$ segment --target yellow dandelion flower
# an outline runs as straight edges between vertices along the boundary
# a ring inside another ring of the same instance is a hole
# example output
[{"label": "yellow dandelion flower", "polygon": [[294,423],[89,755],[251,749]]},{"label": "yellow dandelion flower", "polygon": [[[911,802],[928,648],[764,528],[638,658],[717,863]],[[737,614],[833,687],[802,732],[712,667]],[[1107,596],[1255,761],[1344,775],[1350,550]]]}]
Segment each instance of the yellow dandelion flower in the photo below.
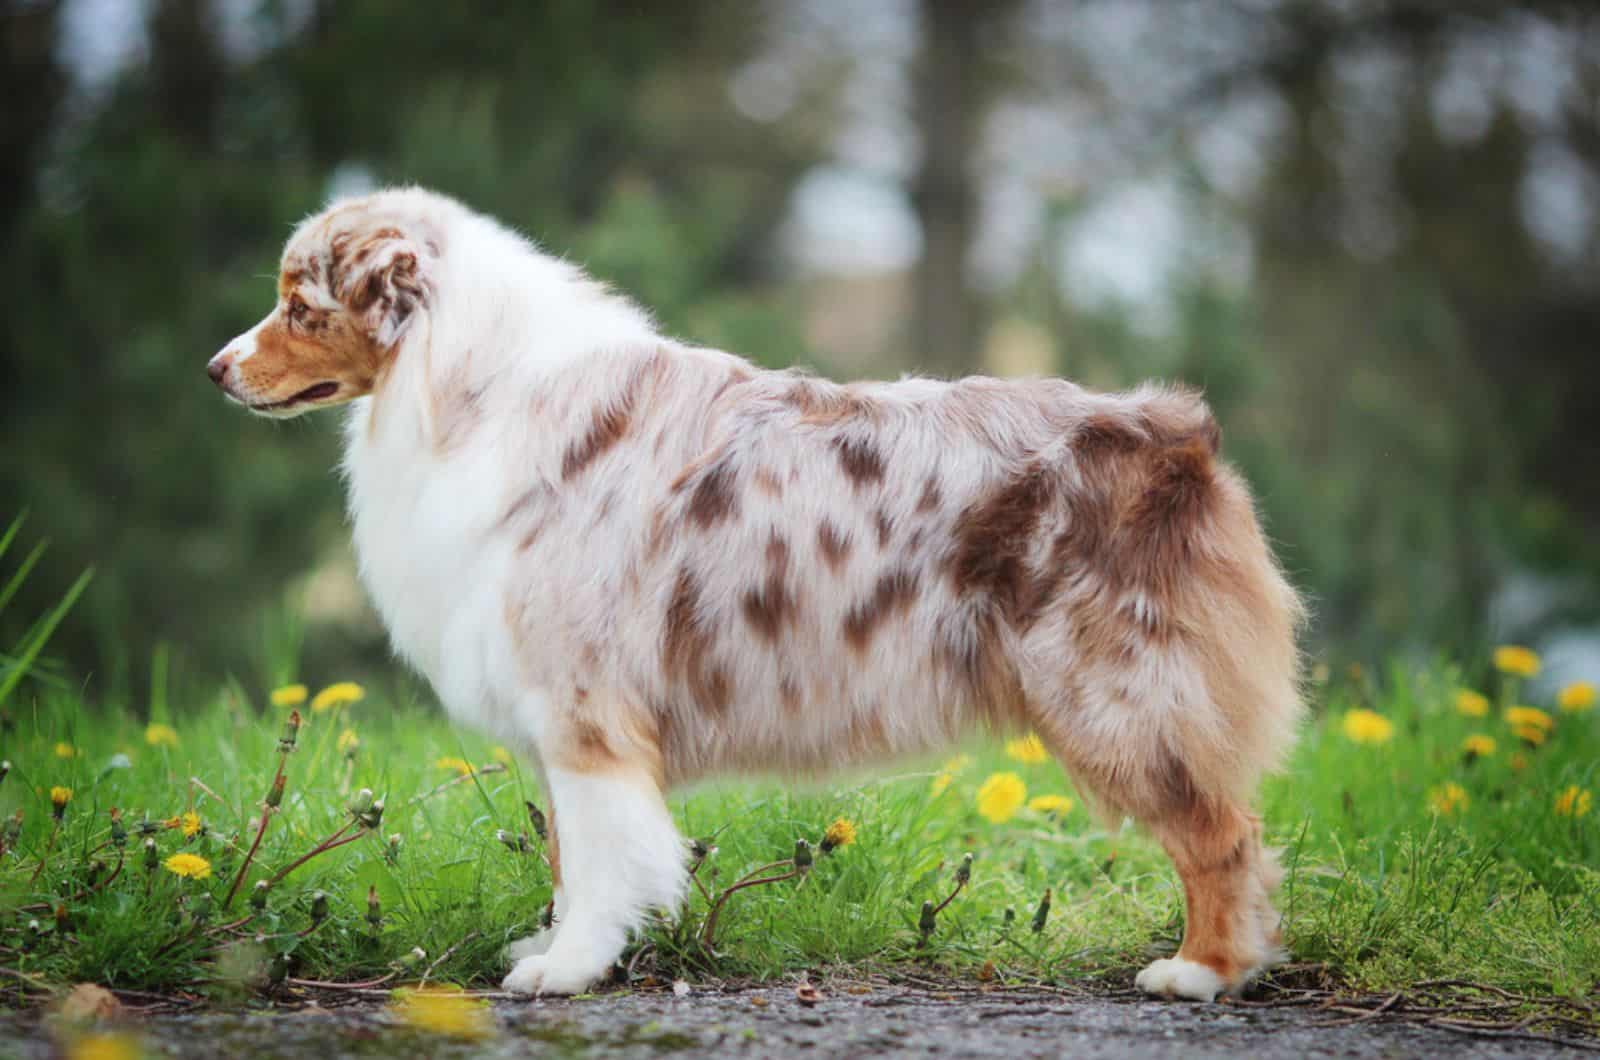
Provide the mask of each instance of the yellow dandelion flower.
[{"label": "yellow dandelion flower", "polygon": [[1457,690],[1455,697],[1455,708],[1458,713],[1467,717],[1480,718],[1488,715],[1490,708],[1490,704],[1487,698],[1478,692],[1463,688]]},{"label": "yellow dandelion flower", "polygon": [[1430,789],[1428,796],[1429,808],[1433,813],[1446,816],[1452,815],[1458,811],[1463,811],[1468,807],[1470,800],[1466,790],[1454,782],[1448,782]]},{"label": "yellow dandelion flower", "polygon": [[1473,757],[1488,757],[1495,753],[1497,745],[1493,738],[1484,734],[1471,734],[1463,741],[1462,748],[1464,753]]},{"label": "yellow dandelion flower", "polygon": [[312,713],[320,713],[359,701],[364,698],[365,692],[361,685],[353,682],[345,681],[330,685],[318,692],[311,702]]},{"label": "yellow dandelion flower", "polygon": [[138,1060],[140,1051],[134,1039],[126,1034],[113,1033],[83,1035],[71,1043],[65,1054],[68,1060]]},{"label": "yellow dandelion flower", "polygon": [[1506,709],[1505,716],[1507,723],[1513,726],[1533,726],[1548,732],[1554,727],[1554,719],[1546,712],[1540,709],[1526,706],[1511,706]]},{"label": "yellow dandelion flower", "polygon": [[297,707],[305,702],[308,694],[307,686],[303,684],[288,684],[272,690],[269,695],[270,702],[277,707]]},{"label": "yellow dandelion flower", "polygon": [[62,741],[56,743],[54,747],[54,753],[57,758],[69,759],[77,756],[80,752],[69,742]]},{"label": "yellow dandelion flower", "polygon": [[168,857],[163,864],[168,871],[182,878],[200,880],[209,878],[212,870],[211,863],[206,859],[198,855],[186,853],[177,853]]},{"label": "yellow dandelion flower", "polygon": [[1554,804],[1554,810],[1557,815],[1578,818],[1587,814],[1592,808],[1593,799],[1590,791],[1571,785],[1560,792],[1556,797]]},{"label": "yellow dandelion flower", "polygon": [[1493,662],[1495,667],[1502,672],[1515,676],[1530,678],[1537,676],[1541,668],[1541,660],[1539,655],[1531,649],[1517,645],[1507,645],[1496,648],[1493,654]]},{"label": "yellow dandelion flower", "polygon": [[1595,685],[1587,681],[1577,681],[1564,686],[1558,693],[1557,704],[1560,710],[1566,713],[1582,713],[1593,709],[1600,696]]},{"label": "yellow dandelion flower", "polygon": [[942,795],[953,783],[954,775],[946,770],[935,775],[930,785],[930,796],[935,797]]},{"label": "yellow dandelion flower", "polygon": [[391,1011],[402,1023],[412,1028],[435,1034],[471,1040],[484,1038],[492,1032],[492,1020],[483,1003],[463,996],[459,991],[436,988],[397,991]]},{"label": "yellow dandelion flower", "polygon": [[341,753],[349,754],[358,749],[360,745],[359,737],[353,728],[344,728],[336,739],[336,749]]},{"label": "yellow dandelion flower", "polygon": [[471,764],[461,758],[452,756],[442,756],[436,760],[435,764],[437,768],[453,770],[463,776],[471,774],[474,770]]},{"label": "yellow dandelion flower", "polygon": [[491,749],[490,756],[496,762],[509,767],[513,764],[514,758],[510,751],[504,746],[497,745]]},{"label": "yellow dandelion flower", "polygon": [[198,813],[193,811],[184,812],[177,820],[177,827],[181,828],[183,835],[187,838],[191,838],[200,833],[203,827],[202,819]]},{"label": "yellow dandelion flower", "polygon": [[1513,752],[1507,759],[1508,764],[1511,769],[1516,772],[1520,772],[1527,768],[1528,762],[1527,756],[1520,752]]},{"label": "yellow dandelion flower", "polygon": [[57,811],[64,809],[73,797],[73,789],[62,786],[53,786],[50,790],[50,801]]},{"label": "yellow dandelion flower", "polygon": [[942,771],[953,775],[961,773],[971,765],[973,761],[972,756],[965,754],[959,754],[947,760],[941,767]]},{"label": "yellow dandelion flower", "polygon": [[1046,762],[1049,756],[1045,747],[1037,736],[1031,733],[1023,738],[1007,741],[1005,745],[1005,754],[1024,765],[1034,765]]},{"label": "yellow dandelion flower", "polygon": [[820,845],[821,852],[825,854],[837,848],[847,846],[856,841],[856,826],[848,818],[838,817],[826,829]]},{"label": "yellow dandelion flower", "polygon": [[1547,734],[1545,730],[1537,726],[1529,725],[1513,726],[1513,734],[1531,748],[1541,746],[1547,738]]},{"label": "yellow dandelion flower", "polygon": [[179,741],[178,734],[172,726],[161,723],[152,723],[146,727],[145,740],[148,745],[155,747],[176,747]]},{"label": "yellow dandelion flower", "polygon": [[1075,807],[1072,798],[1057,794],[1035,796],[1027,803],[1029,810],[1058,818],[1066,816]]},{"label": "yellow dandelion flower", "polygon": [[1505,720],[1517,737],[1529,745],[1537,747],[1544,742],[1554,726],[1554,719],[1546,712],[1537,708],[1522,706],[1513,706],[1506,709],[1504,715]]},{"label": "yellow dandelion flower", "polygon": [[1342,724],[1344,735],[1355,743],[1379,745],[1388,742],[1393,734],[1393,723],[1382,715],[1364,708],[1358,708],[1345,713]]},{"label": "yellow dandelion flower", "polygon": [[1010,820],[1026,801],[1026,785],[1015,772],[1001,772],[990,775],[979,788],[976,797],[978,812],[992,823],[999,824]]}]

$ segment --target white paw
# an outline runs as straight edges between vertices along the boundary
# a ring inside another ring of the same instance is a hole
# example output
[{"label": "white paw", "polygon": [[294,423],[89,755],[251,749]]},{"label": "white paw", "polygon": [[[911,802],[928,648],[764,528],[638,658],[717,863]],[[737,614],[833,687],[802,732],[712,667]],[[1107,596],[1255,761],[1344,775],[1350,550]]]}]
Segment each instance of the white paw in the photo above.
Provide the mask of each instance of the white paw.
[{"label": "white paw", "polygon": [[555,937],[555,928],[546,928],[533,935],[513,941],[505,948],[504,955],[505,959],[514,964],[525,957],[542,955],[548,952]]},{"label": "white paw", "polygon": [[566,995],[583,993],[599,979],[606,969],[598,971],[552,961],[548,954],[521,957],[501,984],[506,992],[523,995]]},{"label": "white paw", "polygon": [[1218,974],[1205,965],[1177,957],[1155,961],[1139,973],[1135,981],[1137,988],[1146,993],[1157,996],[1205,1001],[1212,1001],[1225,990],[1226,984]]}]

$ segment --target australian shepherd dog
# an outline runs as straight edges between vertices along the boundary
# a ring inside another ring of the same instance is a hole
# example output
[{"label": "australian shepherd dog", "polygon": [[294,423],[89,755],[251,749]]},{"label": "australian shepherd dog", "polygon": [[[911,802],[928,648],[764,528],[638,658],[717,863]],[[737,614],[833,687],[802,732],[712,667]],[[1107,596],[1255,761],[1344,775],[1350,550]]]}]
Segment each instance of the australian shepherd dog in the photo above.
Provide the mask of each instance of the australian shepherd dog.
[{"label": "australian shepherd dog", "polygon": [[1296,633],[1302,607],[1264,541],[1245,482],[1218,456],[1220,429],[1197,393],[1162,385],[1103,395],[1059,379],[862,382],[842,385],[667,338],[636,305],[489,218],[437,194],[405,187],[338,202],[300,225],[286,244],[272,312],[211,359],[207,372],[228,397],[259,415],[282,418],[345,404],[344,471],[360,573],[399,654],[427,678],[454,719],[494,732],[538,763],[553,817],[554,927],[510,947],[505,989],[524,994],[581,992],[605,975],[645,916],[678,905],[686,886],[685,849],[663,796],[673,786],[728,770],[800,775],[945,747],[976,730],[1037,733],[1100,814],[1143,823],[1174,860],[1188,904],[1182,948],[1137,975],[1148,994],[1209,1000],[1238,988],[1279,955],[1278,866],[1251,805],[1260,776],[1281,762],[1301,718]]}]

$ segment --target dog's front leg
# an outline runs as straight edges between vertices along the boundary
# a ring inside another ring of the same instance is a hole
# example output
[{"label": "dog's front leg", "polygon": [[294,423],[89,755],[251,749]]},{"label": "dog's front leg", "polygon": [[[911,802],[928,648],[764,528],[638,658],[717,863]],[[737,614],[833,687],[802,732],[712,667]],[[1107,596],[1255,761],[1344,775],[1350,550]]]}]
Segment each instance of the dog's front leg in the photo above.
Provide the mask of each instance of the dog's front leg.
[{"label": "dog's front leg", "polygon": [[629,933],[652,908],[676,910],[685,886],[684,848],[652,770],[629,755],[587,753],[578,756],[557,752],[545,766],[560,853],[561,893],[566,900],[547,952],[519,958],[502,985],[507,991],[523,994],[569,994],[582,992],[605,976],[624,948]]}]

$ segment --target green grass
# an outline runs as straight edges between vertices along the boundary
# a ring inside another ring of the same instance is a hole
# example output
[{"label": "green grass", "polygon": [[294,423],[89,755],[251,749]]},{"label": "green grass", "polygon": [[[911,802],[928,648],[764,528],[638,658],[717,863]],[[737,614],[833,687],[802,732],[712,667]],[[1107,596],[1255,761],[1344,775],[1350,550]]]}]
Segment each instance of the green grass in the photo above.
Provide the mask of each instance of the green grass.
[{"label": "green grass", "polygon": [[[535,929],[550,894],[550,874],[525,804],[540,797],[536,777],[482,736],[455,728],[415,695],[372,691],[357,703],[306,714],[290,753],[280,750],[289,708],[270,704],[266,689],[168,690],[163,657],[146,704],[93,702],[41,654],[50,631],[86,584],[82,579],[0,659],[0,839],[0,1000],[24,1003],[55,985],[87,980],[125,988],[202,990],[221,997],[250,996],[282,978],[400,983],[420,978],[492,986],[503,975],[502,946]],[[976,790],[994,772],[1017,772],[1031,796],[1073,793],[1054,763],[1014,761],[1001,746],[978,745],[936,785],[947,761],[906,763],[802,788],[770,781],[709,786],[671,799],[682,832],[711,848],[681,916],[648,929],[635,967],[658,977],[766,978],[842,965],[857,972],[916,967],[923,975],[1054,980],[1094,977],[1125,983],[1136,967],[1175,948],[1182,933],[1182,889],[1156,845],[1131,827],[1104,828],[1077,805],[1059,818],[1025,808],[998,824],[978,813]],[[1287,772],[1266,784],[1262,804],[1270,840],[1284,848],[1286,937],[1294,958],[1356,988],[1392,990],[1434,978],[1466,979],[1529,995],[1591,995],[1600,973],[1600,807],[1578,816],[1555,812],[1561,791],[1600,789],[1600,712],[1560,713],[1541,747],[1519,744],[1502,712],[1521,699],[1516,678],[1496,678],[1488,716],[1468,719],[1456,710],[1459,670],[1442,664],[1348,677],[1313,689],[1314,714]],[[742,889],[726,902],[712,948],[701,944],[708,899],[759,866],[786,858],[840,817],[854,822],[856,841],[823,856],[803,878]],[[1383,743],[1356,743],[1343,724],[1354,709],[1377,710],[1393,727]],[[257,836],[262,806],[281,764],[285,789],[231,905],[227,898]],[[959,865],[973,854],[971,882],[943,908],[925,939],[920,911],[949,897]],[[267,671],[287,675],[297,636],[269,635]],[[384,800],[382,819],[365,828],[350,810],[364,788]],[[206,859],[209,879],[182,879],[166,868],[178,853]],[[1469,761],[1461,743],[1472,732],[1495,737],[1495,753]],[[1430,793],[1457,784],[1466,798],[1443,815],[1430,808]],[[38,553],[0,585],[0,611]],[[259,910],[250,903],[257,881],[279,876]],[[203,826],[194,834],[165,824],[191,812]],[[1043,930],[1032,930],[1045,891],[1053,898]],[[355,837],[301,863],[325,839]],[[462,778],[443,759],[466,760],[478,768]],[[0,558],[16,537],[16,522],[0,538]],[[72,791],[56,814],[52,788]],[[340,747],[348,729],[360,746]]]},{"label": "green grass", "polygon": [[[10,703],[0,813],[24,812],[21,834],[0,865],[0,964],[49,983],[88,980],[128,987],[254,990],[277,969],[299,977],[350,981],[381,977],[418,946],[429,956],[402,975],[413,976],[449,950],[434,978],[489,985],[503,974],[499,948],[533,929],[550,888],[538,842],[518,853],[496,839],[496,830],[533,836],[523,800],[539,798],[537,781],[520,762],[436,790],[453,775],[442,756],[497,767],[493,745],[419,705],[380,695],[308,718],[286,763],[286,792],[232,909],[221,907],[279,760],[277,745],[288,712],[237,686],[171,711],[177,747],[148,745],[145,720],[48,686]],[[1317,961],[1358,987],[1389,988],[1432,977],[1468,978],[1524,992],[1581,995],[1593,989],[1600,962],[1599,813],[1563,818],[1552,809],[1561,788],[1598,786],[1595,715],[1559,715],[1552,737],[1515,772],[1507,761],[1515,745],[1498,716],[1471,721],[1454,712],[1452,671],[1440,668],[1326,689],[1288,773],[1269,782],[1263,803],[1270,837],[1285,848],[1287,939],[1297,961]],[[846,816],[858,829],[855,843],[820,857],[806,879],[748,889],[729,899],[711,956],[694,942],[707,905],[696,893],[679,924],[653,927],[647,968],[659,975],[768,977],[823,965],[923,965],[936,974],[972,975],[988,961],[1002,977],[1124,976],[1181,936],[1181,890],[1159,850],[1137,831],[1101,828],[1077,806],[1060,821],[1026,810],[998,825],[977,814],[975,788],[992,771],[1015,770],[1034,794],[1071,792],[1054,763],[1024,764],[982,745],[940,796],[929,794],[938,763],[908,764],[800,790],[770,782],[708,787],[671,800],[684,834],[716,840],[700,876],[713,891]],[[363,786],[386,799],[380,828],[307,862],[272,889],[266,910],[232,931],[215,930],[246,915],[253,882],[291,863],[350,820],[346,807]],[[145,866],[139,824],[193,811],[205,822],[202,835],[156,829],[157,862],[184,851],[207,858],[215,872],[201,883]],[[1395,724],[1386,745],[1359,745],[1342,735],[1342,712],[1356,704],[1375,707]],[[971,885],[941,913],[931,940],[919,946],[918,910],[948,894],[963,853],[976,855]],[[1448,780],[1462,785],[1469,804],[1446,818],[1428,810],[1429,789]],[[1458,749],[1469,731],[1493,733],[1497,754],[1467,765]],[[74,790],[58,832],[48,792],[54,785]],[[130,827],[125,849],[108,845],[112,806]],[[1029,926],[1045,888],[1055,897],[1043,932]],[[327,918],[310,930],[315,891],[327,894]],[[346,727],[361,738],[353,759],[336,747]],[[381,925],[367,922],[369,888],[381,901]],[[195,896],[210,895],[210,915],[196,924]],[[385,858],[388,835],[403,836],[398,856]],[[94,883],[122,861],[110,885]]]}]

